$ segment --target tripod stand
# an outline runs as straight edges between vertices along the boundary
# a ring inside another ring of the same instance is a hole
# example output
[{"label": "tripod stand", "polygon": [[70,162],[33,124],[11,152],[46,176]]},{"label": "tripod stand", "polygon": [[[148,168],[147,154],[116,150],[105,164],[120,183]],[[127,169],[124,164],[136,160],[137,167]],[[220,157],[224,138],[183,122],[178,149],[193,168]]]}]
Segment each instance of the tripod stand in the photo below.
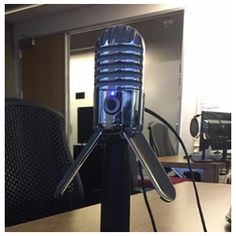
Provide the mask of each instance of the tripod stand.
[{"label": "tripod stand", "polygon": [[[72,166],[68,170],[62,180],[59,184],[55,193],[56,196],[63,194],[77,172],[89,156],[95,146],[102,137],[110,137],[108,144],[108,152],[106,152],[106,162],[105,175],[104,196],[102,201],[101,224],[101,231],[128,231],[129,229],[129,162],[127,154],[127,148],[129,145],[134,152],[152,181],[155,188],[163,200],[167,201],[171,201],[175,199],[175,190],[165,172],[165,171],[152,150],[142,133],[139,133],[132,137],[128,136],[125,131],[111,134],[105,132],[100,128],[98,128],[83,149]],[[118,221],[123,221],[126,223],[120,223],[119,227],[117,223]],[[118,153],[123,155],[116,154],[119,149]]]}]

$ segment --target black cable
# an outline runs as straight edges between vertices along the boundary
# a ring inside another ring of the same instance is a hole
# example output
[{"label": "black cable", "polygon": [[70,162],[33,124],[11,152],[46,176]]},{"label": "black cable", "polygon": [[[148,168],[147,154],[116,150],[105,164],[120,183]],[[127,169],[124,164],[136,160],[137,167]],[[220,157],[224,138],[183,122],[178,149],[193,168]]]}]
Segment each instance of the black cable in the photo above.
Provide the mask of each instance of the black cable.
[{"label": "black cable", "polygon": [[152,213],[151,208],[148,201],[146,193],[145,183],[144,182],[144,178],[143,174],[142,167],[141,163],[138,161],[139,170],[141,179],[142,189],[145,203],[150,217],[154,233],[155,232],[157,232],[157,229],[155,221]]},{"label": "black cable", "polygon": [[197,204],[200,217],[202,225],[204,232],[207,232],[207,230],[204,217],[203,214],[200,202],[200,200],[198,192],[195,181],[191,165],[189,157],[185,146],[181,138],[174,128],[162,117],[153,111],[145,107],[145,112],[146,112],[153,116],[162,122],[173,132],[180,143],[186,156],[189,169],[191,176],[192,181],[195,195]]}]

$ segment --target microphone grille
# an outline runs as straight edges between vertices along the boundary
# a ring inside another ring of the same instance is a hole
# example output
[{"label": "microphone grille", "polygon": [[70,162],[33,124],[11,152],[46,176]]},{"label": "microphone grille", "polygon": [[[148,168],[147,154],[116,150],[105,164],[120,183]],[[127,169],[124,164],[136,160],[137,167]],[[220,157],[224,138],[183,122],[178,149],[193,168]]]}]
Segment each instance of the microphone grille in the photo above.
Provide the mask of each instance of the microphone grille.
[{"label": "microphone grille", "polygon": [[98,40],[98,46],[103,46],[106,44],[110,44],[108,45],[115,44],[131,43],[138,45],[142,44],[142,40],[140,35],[135,29],[130,26],[124,25],[117,25],[107,28]]},{"label": "microphone grille", "polygon": [[117,25],[109,28],[105,30],[98,40],[96,45],[95,56],[95,84],[98,86],[102,85],[99,83],[106,81],[106,82],[111,82],[123,80],[129,80],[132,84],[132,81],[141,85],[141,81],[143,72],[143,41],[141,35],[133,28],[129,26],[123,25]]}]

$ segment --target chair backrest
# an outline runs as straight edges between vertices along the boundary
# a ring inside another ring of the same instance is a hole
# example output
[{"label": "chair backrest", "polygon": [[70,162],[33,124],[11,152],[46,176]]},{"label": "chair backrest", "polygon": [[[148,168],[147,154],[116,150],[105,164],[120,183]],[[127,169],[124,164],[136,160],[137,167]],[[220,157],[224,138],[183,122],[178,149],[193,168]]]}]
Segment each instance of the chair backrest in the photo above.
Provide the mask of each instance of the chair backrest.
[{"label": "chair backrest", "polygon": [[6,99],[5,102],[5,222],[6,226],[12,225],[56,214],[81,207],[83,205],[84,197],[83,187],[78,174],[62,197],[56,199],[54,196],[55,189],[73,160],[68,148],[66,141],[64,125],[64,119],[62,115],[46,107],[27,102],[21,99]]},{"label": "chair backrest", "polygon": [[150,144],[157,156],[167,156],[176,155],[176,153],[171,142],[168,131],[168,128],[163,124],[155,122],[151,122],[148,127],[149,131],[149,140]]}]

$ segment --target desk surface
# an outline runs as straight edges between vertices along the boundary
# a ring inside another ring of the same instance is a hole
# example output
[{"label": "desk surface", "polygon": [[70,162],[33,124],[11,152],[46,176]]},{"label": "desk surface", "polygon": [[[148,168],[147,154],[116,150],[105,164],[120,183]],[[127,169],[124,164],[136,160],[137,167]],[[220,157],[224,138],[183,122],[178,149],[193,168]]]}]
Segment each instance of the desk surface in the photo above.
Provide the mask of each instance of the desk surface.
[{"label": "desk surface", "polygon": [[[159,197],[155,190],[147,192],[148,197],[157,226],[158,231],[163,232],[202,232],[202,229],[191,182],[186,182],[175,185],[177,196],[176,200],[170,203],[163,202]],[[50,232],[54,231],[59,232],[98,232],[100,229],[100,204],[95,205],[79,209],[53,216],[5,228],[7,232],[19,231],[24,232],[28,231],[33,232]],[[220,232],[229,231],[230,227],[225,220],[225,216],[229,209],[231,202],[231,185],[221,184],[197,183],[199,193],[208,231],[215,232]],[[131,213],[130,231],[136,232],[145,231],[145,232],[152,231],[151,223],[145,206],[142,193],[131,196]]]},{"label": "desk surface", "polygon": [[[167,156],[159,157],[159,160],[163,163],[167,163],[172,164],[170,163],[174,164],[172,163],[179,164],[185,164],[187,163],[187,159],[180,155],[174,155],[172,156]],[[225,162],[196,162],[190,161],[191,163],[191,165],[196,166],[200,166],[204,165],[209,166],[218,165],[225,166]]]},{"label": "desk surface", "polygon": [[[216,184],[219,180],[219,173],[220,169],[222,169],[226,168],[226,163],[224,162],[194,162],[190,161],[191,163],[191,167],[197,169],[203,169],[204,171],[202,182],[216,182]],[[159,159],[164,167],[179,168],[188,168],[188,166],[187,159],[186,159],[182,156],[174,155],[176,156],[169,156],[159,157]]]}]

